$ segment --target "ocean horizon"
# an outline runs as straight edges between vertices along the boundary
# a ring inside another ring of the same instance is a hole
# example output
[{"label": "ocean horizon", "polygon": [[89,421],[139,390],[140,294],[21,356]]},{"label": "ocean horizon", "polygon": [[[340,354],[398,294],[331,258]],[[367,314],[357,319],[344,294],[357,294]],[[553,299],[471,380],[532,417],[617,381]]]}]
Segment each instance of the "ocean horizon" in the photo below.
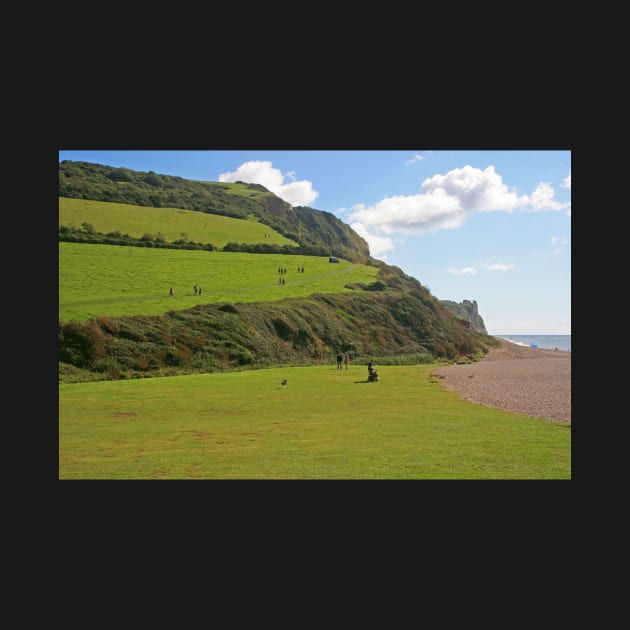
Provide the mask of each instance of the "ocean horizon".
[{"label": "ocean horizon", "polygon": [[571,335],[557,335],[553,334],[539,335],[525,335],[503,334],[494,334],[493,337],[501,338],[516,344],[530,347],[571,352]]}]

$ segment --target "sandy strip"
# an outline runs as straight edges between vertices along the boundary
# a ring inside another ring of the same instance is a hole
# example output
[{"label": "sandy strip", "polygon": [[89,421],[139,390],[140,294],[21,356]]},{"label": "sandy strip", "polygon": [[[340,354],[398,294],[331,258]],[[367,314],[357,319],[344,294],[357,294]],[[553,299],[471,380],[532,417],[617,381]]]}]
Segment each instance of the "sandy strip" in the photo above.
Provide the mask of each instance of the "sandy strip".
[{"label": "sandy strip", "polygon": [[571,352],[529,348],[501,339],[501,347],[490,351],[483,360],[472,364],[447,366],[436,369],[433,373],[446,389],[460,393],[464,399],[503,410],[558,422],[571,422]]}]

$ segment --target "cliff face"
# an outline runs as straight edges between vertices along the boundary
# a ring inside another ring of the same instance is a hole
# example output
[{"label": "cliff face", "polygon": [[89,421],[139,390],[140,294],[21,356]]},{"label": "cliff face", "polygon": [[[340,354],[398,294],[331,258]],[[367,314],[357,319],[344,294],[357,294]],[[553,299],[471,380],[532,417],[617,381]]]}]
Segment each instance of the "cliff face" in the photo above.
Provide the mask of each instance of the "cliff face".
[{"label": "cliff face", "polygon": [[440,300],[441,304],[455,316],[466,321],[469,321],[473,329],[485,335],[488,334],[483,320],[478,311],[478,306],[476,301],[465,300],[461,303],[457,303],[449,300]]}]

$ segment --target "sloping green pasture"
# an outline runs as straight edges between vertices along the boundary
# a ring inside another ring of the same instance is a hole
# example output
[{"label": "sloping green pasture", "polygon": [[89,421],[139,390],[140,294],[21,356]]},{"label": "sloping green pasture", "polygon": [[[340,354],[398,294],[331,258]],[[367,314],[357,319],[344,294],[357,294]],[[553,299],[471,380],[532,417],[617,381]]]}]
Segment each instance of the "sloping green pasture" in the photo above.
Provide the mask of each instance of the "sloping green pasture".
[{"label": "sloping green pasture", "polygon": [[197,243],[210,243],[218,248],[222,248],[229,242],[253,244],[262,243],[297,246],[297,243],[286,238],[269,227],[254,220],[245,220],[183,209],[146,207],[126,204],[59,197],[59,224],[68,227],[79,227],[86,223],[91,224],[97,232],[105,234],[116,231],[139,239],[146,234],[156,236],[159,232],[167,242],[173,242],[182,238]]},{"label": "sloping green pasture", "polygon": [[[227,182],[223,182],[219,183],[215,182],[210,182],[215,188],[218,184],[226,192],[233,195],[246,197],[252,199],[261,199],[265,197],[273,197],[274,195],[269,191],[264,191],[252,188],[250,184],[245,183]],[[202,182],[207,184],[209,182]]]},{"label": "sloping green pasture", "polygon": [[[215,251],[178,250],[59,242],[59,319],[66,320],[136,315],[157,315],[173,310],[180,310],[206,303],[275,301],[290,297],[302,297],[317,293],[335,293],[351,291],[344,286],[349,283],[372,283],[379,268],[342,261],[336,264],[329,263],[327,257],[277,254],[257,254]],[[196,283],[201,286],[202,294],[195,297],[193,288]],[[278,275],[278,268],[286,268],[287,274]],[[169,299],[169,290],[172,286],[175,297]],[[297,273],[297,266],[304,267],[304,273]],[[278,283],[282,277],[286,284]]]},{"label": "sloping green pasture", "polygon": [[[65,385],[59,385],[59,479],[571,479],[571,430],[565,425],[505,412],[472,403],[443,388],[430,374],[437,365],[379,367],[379,383],[366,383],[367,366],[357,364],[340,371],[332,366],[277,368],[253,371]],[[289,381],[285,390],[280,386],[283,378]]]}]

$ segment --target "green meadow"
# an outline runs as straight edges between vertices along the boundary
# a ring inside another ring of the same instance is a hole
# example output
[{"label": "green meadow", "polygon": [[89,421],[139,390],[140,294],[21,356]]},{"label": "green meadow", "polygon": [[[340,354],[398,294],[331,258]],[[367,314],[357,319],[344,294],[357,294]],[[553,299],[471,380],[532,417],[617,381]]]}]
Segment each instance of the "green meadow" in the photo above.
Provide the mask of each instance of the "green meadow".
[{"label": "green meadow", "polygon": [[[420,480],[571,479],[571,425],[509,413],[466,401],[458,394],[445,390],[431,373],[439,364],[377,366],[380,382],[368,384],[366,364],[351,364],[348,370],[337,370],[332,356],[330,366],[292,367],[59,385],[59,479],[107,480],[336,479],[411,479]],[[59,242],[59,319],[67,321],[104,317],[156,315],[210,303],[262,302],[352,291],[348,286],[375,282],[379,268],[347,262],[330,264],[327,257],[157,248]],[[99,233],[119,232],[139,239],[148,233],[170,242],[181,239],[222,247],[229,242],[298,245],[255,219],[245,220],[187,210],[133,206],[126,204],[59,198],[59,226],[78,227],[89,224]],[[225,187],[230,194],[255,198],[268,194],[241,183]],[[194,295],[193,285],[201,285],[201,295]]]},{"label": "green meadow", "polygon": [[[248,221],[224,216],[183,209],[146,207],[126,204],[59,197],[59,224],[68,227],[79,227],[86,223],[92,224],[96,232],[105,234],[117,231],[139,239],[147,233],[154,235],[161,234],[166,242],[173,242],[182,238],[197,243],[210,243],[218,248],[223,248],[228,242],[247,243],[261,243],[298,246],[294,242],[254,219]],[[255,191],[246,191],[253,196],[262,194]]]},{"label": "green meadow", "polygon": [[[158,315],[173,310],[180,310],[206,303],[275,301],[291,297],[302,297],[317,293],[333,293],[348,292],[347,284],[374,282],[379,268],[343,261],[331,264],[326,257],[277,254],[256,254],[236,252],[182,250],[59,242],[59,320],[84,320],[89,318],[140,315]],[[197,283],[203,292],[196,296],[193,288]],[[280,276],[277,268],[286,268],[287,273]],[[175,298],[169,298],[169,290],[172,286]],[[297,272],[298,267],[304,267],[304,273]],[[278,283],[281,276],[286,284]]]},{"label": "green meadow", "polygon": [[[367,367],[358,363],[340,371],[332,366],[276,368],[253,371],[59,385],[59,479],[110,479],[131,480],[172,479],[190,480],[251,479],[287,480],[326,479],[504,480],[571,479],[571,429],[566,425],[509,413],[465,401],[457,394],[446,390],[430,375],[437,365],[401,366],[379,366],[379,383],[366,383]],[[287,388],[281,388],[281,380],[287,378]]]}]

